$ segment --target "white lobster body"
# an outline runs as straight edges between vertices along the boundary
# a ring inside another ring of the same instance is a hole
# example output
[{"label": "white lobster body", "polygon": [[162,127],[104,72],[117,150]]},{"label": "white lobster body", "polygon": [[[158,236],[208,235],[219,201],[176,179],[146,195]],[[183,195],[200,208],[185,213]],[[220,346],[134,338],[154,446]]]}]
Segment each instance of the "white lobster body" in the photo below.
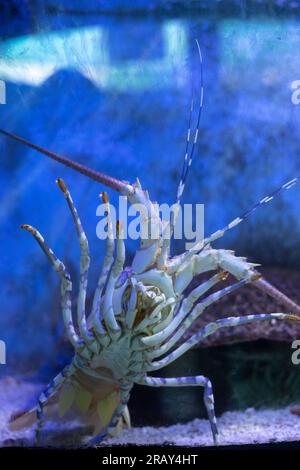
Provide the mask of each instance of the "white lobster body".
[{"label": "white lobster body", "polygon": [[[131,266],[124,269],[125,249],[121,224],[117,223],[116,247],[113,239],[108,196],[103,192],[102,197],[107,206],[107,221],[108,227],[107,252],[97,286],[90,315],[86,318],[86,297],[88,273],[90,261],[88,243],[70,194],[62,180],[57,181],[65,196],[72,213],[81,249],[79,292],[77,306],[77,330],[73,322],[71,299],[72,283],[64,265],[46,245],[44,239],[36,229],[27,225],[23,227],[32,233],[48,257],[61,278],[62,308],[67,335],[75,350],[75,355],[71,363],[49,385],[39,400],[37,410],[38,424],[38,437],[44,421],[44,406],[51,408],[58,402],[58,413],[60,417],[72,412],[79,413],[84,423],[93,424],[94,434],[91,444],[99,442],[119,427],[123,419],[129,425],[129,414],[127,408],[131,387],[136,383],[153,386],[182,386],[193,385],[204,387],[204,399],[214,439],[217,443],[217,431],[212,388],[209,379],[202,376],[168,379],[147,376],[148,372],[160,369],[174,361],[186,351],[219,328],[265,319],[294,320],[299,318],[279,313],[252,315],[222,319],[209,324],[176,349],[176,345],[192,324],[207,307],[246,283],[257,281],[260,277],[254,269],[255,265],[227,250],[216,250],[210,247],[209,242],[215,235],[204,241],[202,245],[173,258],[169,257],[169,240],[164,239],[156,207],[139,185],[129,188],[132,200],[142,201],[146,210],[143,219],[148,235],[151,228],[151,216],[159,228],[159,239],[144,238]],[[185,290],[196,275],[212,271],[217,272],[186,295]],[[236,283],[207,295],[211,289],[226,278],[229,273],[237,279]]]},{"label": "white lobster body", "polygon": [[[73,323],[71,297],[72,283],[64,265],[47,246],[41,234],[31,226],[22,226],[32,233],[61,277],[62,308],[64,321],[68,337],[75,349],[74,359],[49,385],[39,400],[37,409],[38,437],[44,421],[44,406],[49,409],[57,403],[59,416],[68,416],[71,412],[81,416],[85,423],[93,424],[93,437],[90,444],[98,443],[119,426],[121,421],[130,422],[127,407],[131,389],[134,383],[152,386],[204,386],[204,399],[215,444],[218,440],[212,388],[209,379],[203,376],[174,378],[149,377],[148,373],[168,365],[204,338],[220,328],[256,321],[271,319],[298,321],[298,317],[277,313],[230,317],[210,323],[182,344],[177,345],[192,324],[207,307],[246,283],[258,281],[260,277],[254,268],[254,264],[228,250],[218,250],[211,248],[210,241],[218,237],[222,231],[217,232],[197,246],[177,257],[170,257],[169,248],[170,240],[163,237],[162,224],[155,204],[151,203],[148,194],[141,189],[140,184],[128,187],[128,196],[132,202],[137,201],[146,209],[142,219],[147,229],[145,233],[149,235],[153,221],[159,227],[158,238],[144,237],[131,266],[124,269],[125,249],[121,224],[117,222],[116,243],[113,238],[109,204],[106,193],[102,194],[103,201],[107,206],[107,249],[102,271],[99,278],[90,315],[86,317],[86,296],[90,261],[88,242],[69,192],[63,180],[58,180],[58,185],[63,192],[71,210],[81,249],[79,290],[77,306],[77,329]],[[196,275],[212,271],[216,272],[186,295],[185,291]],[[210,290],[225,279],[229,273],[238,280],[233,284],[209,294]]]},{"label": "white lobster body", "polygon": [[[188,339],[179,345],[192,324],[207,307],[245,284],[252,282],[285,305],[291,311],[300,314],[300,307],[262,279],[255,269],[255,264],[247,262],[246,258],[236,257],[233,251],[212,248],[211,243],[239,224],[261,205],[266,204],[282,191],[291,188],[300,178],[296,178],[284,184],[268,197],[263,198],[248,211],[189,250],[173,258],[170,253],[170,242],[188,172],[191,165],[197,139],[203,100],[203,83],[201,66],[201,92],[200,105],[192,148],[188,153],[192,129],[188,130],[186,150],[181,178],[178,189],[173,219],[166,225],[161,219],[158,205],[150,200],[148,192],[143,190],[138,180],[132,185],[87,168],[82,165],[48,151],[6,131],[1,133],[30,147],[121,193],[139,210],[141,231],[140,245],[129,268],[124,269],[125,249],[121,224],[117,223],[116,234],[114,238],[107,193],[101,193],[107,214],[107,230],[106,253],[101,273],[95,290],[91,314],[86,314],[86,298],[90,259],[88,242],[70,194],[64,182],[60,178],[57,182],[65,197],[72,215],[80,245],[80,277],[77,307],[77,324],[73,322],[72,299],[72,281],[66,267],[46,244],[41,234],[34,228],[28,225],[22,226],[34,236],[61,279],[62,313],[67,336],[74,349],[75,353],[70,365],[53,379],[39,398],[37,408],[23,418],[12,421],[12,427],[27,425],[36,410],[38,424],[37,433],[38,438],[45,420],[44,409],[48,411],[58,405],[59,417],[68,416],[68,412],[73,411],[87,423],[93,425],[91,444],[99,443],[117,427],[122,419],[129,423],[127,404],[133,383],[156,387],[167,386],[200,386],[204,388],[204,400],[214,440],[217,444],[218,433],[214,408],[214,399],[210,380],[204,376],[167,378],[148,376],[149,372],[165,367],[219,328],[231,327],[253,322],[273,319],[299,321],[298,316],[281,313],[273,313],[221,318],[208,324]],[[210,273],[206,279],[186,295],[186,289],[198,274]],[[229,272],[237,281],[212,293],[209,292],[225,279]],[[196,40],[201,64],[202,58],[199,45]]]}]

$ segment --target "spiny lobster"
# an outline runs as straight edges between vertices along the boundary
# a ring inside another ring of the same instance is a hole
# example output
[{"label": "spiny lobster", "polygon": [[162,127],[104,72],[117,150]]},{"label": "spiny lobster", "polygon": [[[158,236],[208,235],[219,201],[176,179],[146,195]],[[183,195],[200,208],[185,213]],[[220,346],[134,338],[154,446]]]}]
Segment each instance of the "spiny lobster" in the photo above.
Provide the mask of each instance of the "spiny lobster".
[{"label": "spiny lobster", "polygon": [[[147,228],[148,236],[153,225],[159,228],[157,237],[143,237],[130,267],[124,268],[125,250],[121,223],[117,222],[116,235],[114,239],[108,196],[104,191],[101,195],[106,208],[107,229],[106,252],[102,270],[95,291],[91,313],[86,317],[86,299],[88,275],[90,260],[88,241],[70,194],[63,180],[58,178],[57,183],[64,195],[72,215],[80,246],[80,278],[77,308],[77,328],[73,321],[71,300],[72,280],[65,266],[47,245],[42,236],[36,229],[28,225],[21,226],[34,236],[60,277],[63,319],[68,338],[76,352],[70,364],[51,381],[39,398],[37,408],[10,423],[13,429],[27,424],[37,414],[37,438],[39,438],[45,419],[44,411],[51,413],[55,410],[60,416],[71,417],[72,413],[80,414],[83,421],[92,425],[92,436],[88,445],[98,444],[118,428],[123,419],[130,424],[127,402],[134,383],[156,387],[174,387],[199,386],[204,388],[204,398],[214,443],[218,444],[218,432],[214,408],[214,400],[211,382],[206,376],[167,378],[148,376],[149,372],[159,370],[174,361],[206,337],[220,328],[232,327],[248,323],[273,319],[280,320],[300,321],[300,307],[279,291],[262,279],[252,263],[228,250],[211,248],[211,243],[244,220],[260,206],[267,203],[283,190],[291,188],[300,178],[296,178],[284,184],[270,195],[262,199],[245,213],[180,255],[172,257],[170,253],[170,242],[188,173],[196,146],[203,103],[203,80],[201,67],[201,99],[193,142],[189,153],[191,129],[189,125],[183,169],[177,193],[176,209],[168,226],[163,226],[157,204],[151,202],[148,192],[143,190],[139,181],[134,184],[120,181],[35,145],[7,131],[0,130],[2,134],[14,139],[125,195],[132,204],[142,205],[147,210],[142,222]],[[242,286],[252,282],[284,304],[295,314],[271,313],[222,318],[208,324],[182,344],[177,345],[191,325],[207,307]],[[186,289],[197,274],[218,271],[187,294]],[[229,272],[238,280],[231,285],[209,294],[210,289],[223,281]],[[202,64],[201,52],[197,42],[200,59]]]}]

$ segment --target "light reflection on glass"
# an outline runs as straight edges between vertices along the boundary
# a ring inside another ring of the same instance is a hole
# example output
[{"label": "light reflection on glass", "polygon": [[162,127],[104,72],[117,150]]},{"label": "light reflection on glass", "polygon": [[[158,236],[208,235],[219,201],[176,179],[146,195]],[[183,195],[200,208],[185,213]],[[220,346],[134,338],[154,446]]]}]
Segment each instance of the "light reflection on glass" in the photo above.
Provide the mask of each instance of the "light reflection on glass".
[{"label": "light reflection on glass", "polygon": [[162,53],[160,58],[141,58],[134,60],[124,60],[120,62],[114,63],[108,37],[108,33],[104,26],[91,26],[82,28],[25,36],[4,41],[0,47],[0,78],[10,82],[34,86],[40,86],[55,73],[60,70],[76,70],[98,87],[104,89],[110,89],[123,91],[130,90],[135,91],[158,87],[179,87],[184,85],[186,81],[187,39],[186,29],[184,23],[178,20],[169,20],[162,23]]},{"label": "light reflection on glass", "polygon": [[299,67],[300,63],[299,50],[300,31],[298,23],[290,20],[271,20],[267,18],[251,19],[247,22],[237,19],[224,20],[218,25],[220,54],[222,60],[219,73],[219,77],[223,87],[236,93],[236,114],[248,119],[251,115],[254,120],[272,123],[289,123],[295,110],[291,104],[291,85],[299,76]]}]

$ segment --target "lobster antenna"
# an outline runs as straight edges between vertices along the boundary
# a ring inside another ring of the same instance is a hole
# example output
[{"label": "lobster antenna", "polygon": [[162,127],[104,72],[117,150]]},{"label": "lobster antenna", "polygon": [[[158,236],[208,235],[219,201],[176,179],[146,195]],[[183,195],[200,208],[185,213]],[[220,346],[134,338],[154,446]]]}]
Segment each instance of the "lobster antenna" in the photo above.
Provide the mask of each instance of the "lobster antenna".
[{"label": "lobster antenna", "polygon": [[189,157],[187,152],[188,148],[190,139],[191,127],[191,117],[193,109],[193,97],[192,102],[190,116],[189,126],[187,139],[186,150],[182,171],[180,182],[177,191],[177,199],[176,203],[179,204],[183,193],[189,170],[192,163],[195,149],[198,137],[200,123],[203,106],[204,89],[203,80],[203,63],[201,49],[198,40],[196,39],[200,63],[200,102],[195,133],[191,151]]},{"label": "lobster antenna", "polygon": [[76,171],[86,176],[95,181],[102,183],[102,184],[126,195],[131,195],[134,191],[132,186],[122,181],[95,170],[89,168],[84,165],[45,149],[30,142],[21,137],[7,131],[0,129],[0,133],[17,141],[51,158],[66,166],[71,168]]},{"label": "lobster antenna", "polygon": [[[271,201],[282,192],[291,188],[296,184],[298,184],[300,180],[300,176],[299,176],[285,183],[272,192],[270,195],[266,196],[259,201],[241,215],[233,220],[222,229],[220,229],[215,232],[207,238],[206,238],[199,244],[198,244],[193,248],[191,248],[191,251],[195,251],[201,250],[210,243],[217,239],[221,237],[229,230],[235,227],[245,220],[254,212],[261,206],[266,204]],[[198,247],[201,243],[201,248]]]},{"label": "lobster antenna", "polygon": [[[200,85],[201,83],[201,89],[200,104],[198,113],[197,122],[192,148],[189,157],[188,154],[191,132],[191,124],[194,105],[194,87],[192,81],[192,97],[190,111],[188,130],[186,144],[185,154],[180,181],[177,191],[176,202],[177,209],[179,208],[187,177],[192,162],[195,146],[197,142],[198,135],[201,116],[203,105],[203,66],[202,56],[200,46],[198,40],[196,39],[200,62],[201,76]],[[171,216],[170,221],[163,234],[163,243],[159,260],[160,264],[164,267],[166,260],[170,253],[170,246],[171,238],[173,234],[176,221],[178,215],[171,211]]]},{"label": "lobster antenna", "polygon": [[[194,106],[194,85],[192,81],[192,96],[190,108],[190,112],[189,119],[187,135],[186,142],[185,154],[184,161],[181,174],[180,182],[184,181],[184,177],[188,168],[188,159],[189,159],[188,155],[188,151],[190,142],[191,132],[191,125]],[[180,183],[177,190],[177,204],[180,204],[180,201],[181,195],[179,195],[179,191]]]}]

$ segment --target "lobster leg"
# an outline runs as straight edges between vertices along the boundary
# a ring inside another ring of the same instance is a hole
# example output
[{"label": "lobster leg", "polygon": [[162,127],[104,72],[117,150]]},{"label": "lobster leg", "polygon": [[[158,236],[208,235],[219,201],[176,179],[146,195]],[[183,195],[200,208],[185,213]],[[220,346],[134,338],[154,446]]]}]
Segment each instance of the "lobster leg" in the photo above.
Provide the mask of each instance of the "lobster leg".
[{"label": "lobster leg", "polygon": [[212,334],[218,329],[226,327],[234,327],[257,321],[263,321],[275,319],[276,320],[287,320],[300,322],[300,317],[293,315],[281,313],[270,313],[266,314],[262,314],[248,315],[240,317],[229,317],[217,320],[208,324],[197,333],[193,335],[185,342],[176,349],[162,359],[161,360],[150,363],[146,370],[157,370],[171,363],[177,359],[203,339]]},{"label": "lobster leg", "polygon": [[[180,310],[171,323],[163,330],[153,335],[146,337],[142,338],[142,342],[148,346],[156,346],[166,339],[172,334],[172,339],[169,341],[173,344],[178,340],[190,325],[208,306],[217,301],[224,296],[234,291],[239,288],[243,285],[250,281],[244,279],[232,285],[218,291],[210,295],[196,306],[188,317],[185,309]],[[187,315],[186,320],[176,333],[174,334],[175,331]],[[155,354],[157,356],[161,354],[161,348],[156,349]],[[165,346],[161,346],[163,352]]]},{"label": "lobster leg", "polygon": [[124,264],[125,260],[125,247],[123,238],[121,222],[118,220],[116,235],[117,233],[116,253],[116,257],[111,269],[111,270],[106,287],[102,306],[103,310],[103,317],[107,327],[112,333],[116,333],[120,332],[120,327],[116,321],[113,309],[113,295],[115,287],[117,280],[123,269]]},{"label": "lobster leg", "polygon": [[[178,314],[184,317],[192,308],[201,296],[214,286],[221,281],[226,279],[228,274],[225,270],[213,276],[209,279],[198,286],[183,300],[180,310]],[[218,292],[221,297],[223,290],[219,291]]]},{"label": "lobster leg", "polygon": [[203,313],[204,309],[213,303],[218,301],[222,297],[227,294],[232,292],[237,289],[248,281],[242,280],[237,283],[223,289],[212,294],[204,300],[196,305],[188,314],[183,322],[175,333],[171,337],[167,342],[163,344],[157,349],[149,354],[149,357],[153,358],[158,357],[170,350],[173,345],[183,337],[183,336],[188,330],[194,321]]},{"label": "lobster leg", "polygon": [[21,228],[25,229],[31,233],[37,241],[48,258],[53,266],[56,272],[60,275],[61,281],[61,290],[62,308],[64,324],[66,329],[67,335],[69,340],[76,350],[83,343],[82,339],[76,333],[72,318],[71,299],[72,284],[70,276],[66,269],[64,265],[56,256],[53,252],[46,244],[43,237],[36,229],[29,225],[22,225]]},{"label": "lobster leg", "polygon": [[63,180],[61,179],[57,179],[57,183],[64,195],[66,199],[72,215],[80,245],[80,249],[81,253],[80,258],[80,277],[79,292],[77,306],[77,314],[79,330],[82,336],[87,343],[92,342],[94,338],[87,328],[85,312],[86,302],[86,296],[88,277],[88,272],[90,263],[90,259],[88,241],[84,231],[79,217],[70,194]]},{"label": "lobster leg", "polygon": [[107,230],[106,249],[106,255],[104,259],[102,271],[100,275],[94,296],[91,316],[92,324],[95,330],[100,336],[100,337],[105,335],[105,330],[102,324],[100,314],[100,303],[101,297],[105,284],[107,278],[113,262],[114,247],[114,243],[112,223],[111,218],[109,201],[107,193],[103,192],[101,195],[103,203],[106,205]]},{"label": "lobster leg", "polygon": [[59,373],[48,385],[45,390],[41,393],[39,397],[36,411],[38,424],[37,422],[36,436],[36,440],[39,441],[41,431],[44,425],[44,407],[48,400],[55,394],[58,389],[62,386],[66,379],[70,377],[74,371],[74,366],[73,368],[72,364],[65,367],[62,372]]},{"label": "lobster leg", "polygon": [[216,446],[218,443],[218,432],[216,419],[214,407],[214,398],[212,389],[212,385],[209,379],[204,376],[184,377],[170,378],[146,377],[137,382],[140,383],[138,384],[156,387],[178,387],[195,386],[199,386],[204,387],[204,402],[206,407],[211,429],[213,437],[214,443]]},{"label": "lobster leg", "polygon": [[183,319],[186,315],[192,308],[195,302],[205,293],[219,282],[227,277],[227,272],[222,272],[213,276],[209,279],[198,286],[184,299],[181,305],[179,301],[179,307],[174,315],[172,312],[172,317],[169,319],[153,328],[153,333],[159,332],[165,329],[171,322],[175,315],[177,324],[179,319]]}]

